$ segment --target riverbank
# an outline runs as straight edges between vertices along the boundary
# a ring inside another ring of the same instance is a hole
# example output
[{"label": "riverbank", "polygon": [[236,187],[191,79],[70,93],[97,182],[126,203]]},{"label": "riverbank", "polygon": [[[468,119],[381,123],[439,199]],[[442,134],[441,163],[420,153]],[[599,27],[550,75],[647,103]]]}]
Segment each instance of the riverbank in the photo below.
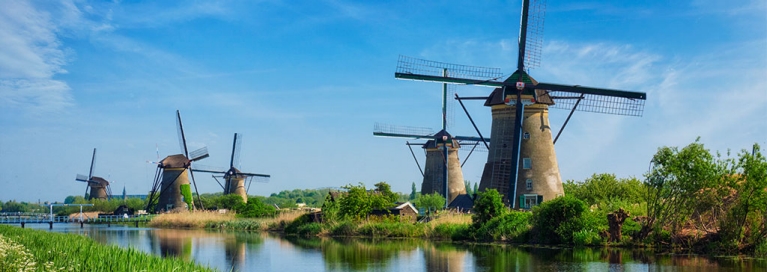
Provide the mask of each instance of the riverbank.
[{"label": "riverbank", "polygon": [[280,213],[274,217],[256,218],[238,218],[234,213],[223,213],[208,211],[197,211],[195,212],[167,213],[158,215],[149,222],[148,226],[158,228],[195,229],[217,229],[232,230],[265,231],[269,230],[280,231],[289,223],[306,213],[302,211],[288,211]]},{"label": "riverbank", "polygon": [[148,254],[131,248],[126,249],[113,245],[106,245],[100,244],[85,236],[49,232],[38,230],[26,229],[5,225],[0,225],[0,268],[4,271],[57,271],[61,270],[88,271],[215,271],[207,267],[173,258],[164,258]]}]

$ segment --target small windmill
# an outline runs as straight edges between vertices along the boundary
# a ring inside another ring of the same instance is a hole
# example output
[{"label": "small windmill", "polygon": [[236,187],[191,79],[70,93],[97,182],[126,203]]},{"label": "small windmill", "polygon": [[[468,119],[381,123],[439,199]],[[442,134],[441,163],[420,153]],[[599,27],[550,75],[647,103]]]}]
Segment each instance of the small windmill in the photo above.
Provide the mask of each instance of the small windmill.
[{"label": "small windmill", "polygon": [[[219,176],[213,175],[214,178],[222,188],[225,194],[235,194],[240,195],[243,199],[243,201],[247,203],[247,195],[251,182],[255,179],[259,182],[268,182],[271,176],[267,174],[245,173],[236,168],[235,165],[239,165],[240,152],[241,148],[242,138],[241,134],[235,133],[233,141],[232,152],[230,158],[229,170],[223,171],[203,168],[202,166],[192,171],[219,174]],[[224,184],[219,183],[217,177],[223,178]],[[246,189],[245,185],[246,181],[248,185]]]},{"label": "small windmill", "polygon": [[176,113],[177,130],[179,138],[179,143],[183,154],[179,154],[168,156],[157,163],[158,166],[147,204],[147,209],[156,201],[155,211],[170,211],[183,208],[185,207],[190,210],[194,209],[193,198],[190,187],[189,176],[191,176],[192,182],[194,189],[198,196],[198,202],[202,205],[194,178],[193,171],[186,171],[192,169],[192,162],[207,158],[209,155],[206,147],[201,148],[191,152],[188,151],[179,110]]},{"label": "small windmill", "polygon": [[[400,56],[395,78],[483,86],[496,88],[489,96],[481,98],[492,112],[491,144],[480,184],[480,190],[494,188],[504,195],[504,201],[513,208],[528,208],[541,202],[564,194],[555,154],[548,116],[548,107],[572,110],[560,131],[561,132],[575,110],[619,115],[642,116],[646,93],[538,82],[527,74],[526,68],[538,64],[545,5],[544,0],[535,1],[523,0],[518,49],[517,70],[503,81],[497,81],[500,77],[492,76],[493,69],[442,63]],[[464,76],[452,76],[450,71],[461,71]]]},{"label": "small windmill", "polygon": [[[448,123],[448,96],[449,88],[448,84],[443,84],[442,93],[442,129],[435,134],[431,128],[406,127],[378,124],[374,126],[373,136],[413,139],[428,139],[426,143],[418,144],[406,142],[420,171],[420,166],[411,145],[420,145],[426,152],[425,170],[421,171],[423,178],[421,189],[422,194],[438,193],[446,198],[446,206],[458,196],[467,193],[465,188],[462,170],[462,165],[459,161],[458,152],[463,141],[473,143],[472,149],[466,159],[470,156],[480,141],[485,141],[478,137],[454,136],[447,132]],[[447,74],[447,69],[442,71]]]},{"label": "small windmill", "polygon": [[[86,190],[87,200],[94,199],[108,199],[112,197],[110,183],[105,179],[97,176],[93,176],[94,166],[95,166],[96,148],[94,148],[92,158],[89,174],[87,175],[78,174],[76,177],[76,181],[85,182],[86,184]],[[89,187],[90,189],[90,194],[87,195]]]}]

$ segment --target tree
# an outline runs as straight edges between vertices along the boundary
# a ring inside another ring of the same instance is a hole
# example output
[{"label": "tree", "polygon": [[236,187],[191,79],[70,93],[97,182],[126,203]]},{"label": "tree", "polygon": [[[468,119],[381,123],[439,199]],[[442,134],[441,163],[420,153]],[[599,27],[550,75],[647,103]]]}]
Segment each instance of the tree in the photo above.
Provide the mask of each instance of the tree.
[{"label": "tree", "polygon": [[767,159],[761,154],[759,144],[754,144],[752,154],[745,150],[741,151],[733,172],[736,172],[728,185],[736,192],[733,206],[727,213],[726,220],[721,221],[721,233],[726,245],[737,247],[750,246],[755,246],[763,243],[767,232]]},{"label": "tree", "polygon": [[412,188],[411,193],[409,199],[409,200],[413,201],[412,200],[416,199],[417,194],[416,185],[414,181],[412,184]]},{"label": "tree", "polygon": [[472,195],[476,195],[478,192],[478,185],[475,181],[474,185]]},{"label": "tree", "polygon": [[663,227],[670,227],[671,232],[674,236],[696,211],[702,211],[720,206],[725,195],[730,194],[725,186],[719,186],[729,176],[727,168],[731,161],[716,159],[697,138],[695,142],[681,149],[674,147],[661,147],[653,157],[652,162],[653,167],[647,175],[645,183],[648,188],[647,201],[648,220],[645,225],[641,236],[646,236],[652,227],[657,235]]},{"label": "tree", "polygon": [[436,192],[432,194],[421,195],[416,198],[413,203],[416,207],[429,210],[437,210],[443,208],[445,204],[445,198]]},{"label": "tree", "polygon": [[347,189],[347,194],[340,199],[339,208],[339,215],[343,218],[355,219],[359,220],[367,216],[372,210],[371,200],[364,185],[360,183],[359,186],[347,185],[342,188]]},{"label": "tree", "polygon": [[388,207],[392,205],[397,201],[398,197],[394,192],[392,192],[390,185],[385,182],[381,182],[377,183],[374,185],[376,189],[374,190],[377,192],[382,196],[388,205],[387,205],[383,207]]},{"label": "tree", "polygon": [[464,181],[465,189],[466,193],[470,195],[471,195],[471,182],[467,180]]},{"label": "tree", "polygon": [[489,189],[479,193],[475,201],[473,208],[472,220],[474,229],[478,229],[485,223],[495,217],[500,216],[505,213],[506,209],[502,201],[502,198],[498,191],[494,189]]},{"label": "tree", "polygon": [[276,213],[276,209],[272,205],[268,205],[264,203],[258,198],[249,198],[247,203],[242,203],[241,197],[237,196],[241,200],[241,204],[238,210],[238,216],[248,218],[255,218],[271,216]]}]

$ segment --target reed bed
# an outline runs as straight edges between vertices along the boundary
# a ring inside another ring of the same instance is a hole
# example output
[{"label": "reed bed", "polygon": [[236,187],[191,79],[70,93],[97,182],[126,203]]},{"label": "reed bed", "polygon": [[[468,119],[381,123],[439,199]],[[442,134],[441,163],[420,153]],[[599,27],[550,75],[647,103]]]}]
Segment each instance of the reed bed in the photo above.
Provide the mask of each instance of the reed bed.
[{"label": "reed bed", "polygon": [[175,258],[163,258],[145,253],[132,248],[126,249],[113,245],[102,245],[86,237],[72,234],[53,233],[39,230],[25,229],[0,224],[0,270],[5,271],[214,271],[213,269]]},{"label": "reed bed", "polygon": [[234,214],[226,214],[210,211],[196,211],[194,212],[185,212],[161,214],[153,218],[149,223],[149,227],[168,228],[204,228],[214,223],[234,220]]},{"label": "reed bed", "polygon": [[157,216],[150,221],[149,226],[160,228],[177,228],[200,229],[204,228],[238,230],[262,231],[271,230],[281,230],[290,222],[302,215],[307,213],[305,211],[295,210],[293,211],[286,211],[278,213],[275,217],[259,218],[236,218],[234,213],[230,213],[222,214],[217,212],[201,211],[162,214]]}]

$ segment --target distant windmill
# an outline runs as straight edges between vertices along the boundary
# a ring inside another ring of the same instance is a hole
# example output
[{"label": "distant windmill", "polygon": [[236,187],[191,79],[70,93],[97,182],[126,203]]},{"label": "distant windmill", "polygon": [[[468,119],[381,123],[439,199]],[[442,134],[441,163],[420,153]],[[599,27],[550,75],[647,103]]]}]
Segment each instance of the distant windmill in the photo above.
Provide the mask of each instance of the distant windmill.
[{"label": "distant windmill", "polygon": [[[438,193],[446,198],[446,206],[459,195],[467,193],[465,187],[462,169],[462,165],[459,160],[458,151],[461,147],[460,141],[466,141],[474,144],[469,156],[481,139],[476,137],[454,136],[447,132],[449,118],[447,97],[449,88],[447,84],[443,84],[442,93],[442,129],[434,134],[430,128],[407,127],[375,124],[373,136],[415,139],[428,139],[426,143],[420,144],[426,153],[425,168],[422,172],[423,180],[421,187],[421,194],[427,194]],[[420,170],[420,166],[411,146],[417,144],[406,143]]]},{"label": "distant windmill", "polygon": [[183,208],[190,209],[194,209],[189,177],[191,174],[192,184],[197,194],[200,205],[202,205],[192,171],[186,171],[192,169],[192,162],[209,157],[207,146],[191,152],[188,151],[182,123],[179,111],[177,111],[177,128],[181,150],[184,154],[178,154],[169,156],[158,162],[158,166],[152,188],[148,199],[147,210],[156,201],[155,211],[170,211]]},{"label": "distant windmill", "polygon": [[[94,148],[92,158],[89,174],[86,176],[79,173],[76,177],[76,181],[85,182],[86,184],[86,196],[87,200],[94,199],[108,199],[112,197],[110,184],[107,180],[97,176],[93,176],[94,166],[95,166],[96,148]],[[89,187],[90,189],[90,194],[87,194]]]},{"label": "distant windmill", "polygon": [[[564,194],[554,148],[556,139],[552,137],[548,117],[548,107],[567,109],[571,111],[560,132],[562,132],[574,110],[641,117],[644,107],[645,93],[538,82],[528,75],[525,68],[538,63],[543,23],[544,0],[537,1],[523,0],[517,67],[516,71],[503,81],[499,81],[493,69],[442,63],[400,56],[395,77],[401,79],[432,81],[447,83],[485,86],[497,88],[487,97],[455,99],[482,99],[492,110],[491,146],[480,184],[480,190],[495,188],[504,196],[504,201],[513,208],[527,208]],[[532,49],[528,55],[526,49]],[[531,5],[534,12],[529,12]]]},{"label": "distant windmill", "polygon": [[[230,159],[229,169],[225,171],[206,169],[202,166],[195,169],[192,171],[219,174],[223,174],[223,176],[218,176],[223,178],[224,184],[218,183],[224,191],[224,194],[235,194],[240,195],[243,199],[243,201],[247,203],[247,195],[250,183],[254,178],[261,182],[266,182],[270,179],[270,175],[266,174],[244,173],[234,166],[239,165],[239,161],[242,139],[241,134],[235,133],[234,135],[232,151]],[[218,182],[217,175],[213,175],[214,179]],[[245,184],[247,180],[248,186],[246,189]]]}]

